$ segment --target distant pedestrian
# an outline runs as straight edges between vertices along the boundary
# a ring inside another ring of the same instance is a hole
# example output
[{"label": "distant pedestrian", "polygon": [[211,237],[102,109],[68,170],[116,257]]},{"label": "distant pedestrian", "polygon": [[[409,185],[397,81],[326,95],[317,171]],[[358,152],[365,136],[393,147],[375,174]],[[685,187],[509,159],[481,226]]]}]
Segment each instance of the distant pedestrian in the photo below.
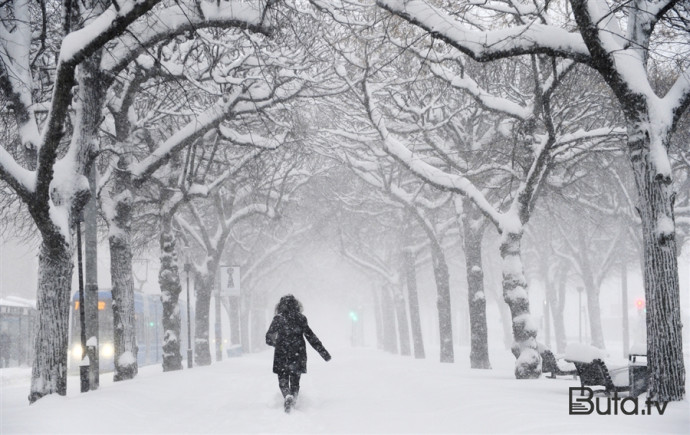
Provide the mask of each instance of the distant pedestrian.
[{"label": "distant pedestrian", "polygon": [[309,326],[307,319],[302,313],[302,305],[294,296],[289,294],[282,297],[276,307],[273,320],[266,334],[266,344],[275,347],[274,355],[273,370],[278,376],[279,386],[285,401],[285,411],[289,412],[299,392],[300,375],[307,372],[307,358],[305,338],[325,361],[329,361],[331,356]]}]

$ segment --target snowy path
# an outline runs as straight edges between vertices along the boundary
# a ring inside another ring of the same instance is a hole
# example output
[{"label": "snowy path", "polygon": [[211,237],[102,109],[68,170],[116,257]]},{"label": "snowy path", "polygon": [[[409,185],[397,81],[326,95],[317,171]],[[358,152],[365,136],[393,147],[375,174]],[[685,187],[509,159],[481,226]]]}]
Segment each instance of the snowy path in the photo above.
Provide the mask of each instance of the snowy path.
[{"label": "snowy path", "polygon": [[4,373],[1,391],[0,434],[27,433],[440,433],[690,433],[690,401],[669,404],[664,415],[625,416],[568,415],[568,387],[579,385],[571,379],[523,381],[513,379],[510,357],[494,351],[492,359],[495,369],[490,371],[470,370],[463,351],[455,364],[441,364],[434,360],[417,360],[395,356],[369,349],[335,349],[332,362],[325,363],[313,351],[309,353],[309,373],[302,378],[302,392],[296,409],[289,415],[284,414],[275,376],[270,372],[272,351],[231,359],[209,366],[163,374],[158,367],[145,367],[134,381],[112,384],[111,375],[103,376],[101,390],[80,395],[77,378],[71,378],[68,398],[49,396],[31,406],[27,405],[28,381]]}]

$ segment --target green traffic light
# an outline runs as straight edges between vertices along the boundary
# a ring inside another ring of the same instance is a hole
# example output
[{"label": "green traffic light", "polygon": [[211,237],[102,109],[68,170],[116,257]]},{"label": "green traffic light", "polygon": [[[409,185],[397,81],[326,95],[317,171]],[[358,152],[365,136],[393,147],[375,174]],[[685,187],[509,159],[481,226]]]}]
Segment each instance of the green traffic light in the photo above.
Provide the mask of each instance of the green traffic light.
[{"label": "green traffic light", "polygon": [[358,316],[356,312],[354,311],[350,311],[349,314],[350,317],[353,322],[357,322],[358,320]]}]

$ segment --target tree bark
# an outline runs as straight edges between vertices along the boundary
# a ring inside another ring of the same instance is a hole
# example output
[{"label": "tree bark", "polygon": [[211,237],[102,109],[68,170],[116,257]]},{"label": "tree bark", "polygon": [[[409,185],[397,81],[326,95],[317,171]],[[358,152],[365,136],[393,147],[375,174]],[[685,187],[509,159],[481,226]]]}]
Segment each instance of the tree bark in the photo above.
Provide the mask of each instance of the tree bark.
[{"label": "tree bark", "polygon": [[564,353],[567,343],[563,314],[565,305],[565,292],[567,280],[567,270],[565,267],[560,270],[560,277],[557,288],[547,292],[547,296],[553,323],[554,334],[556,342],[556,351],[561,354]]},{"label": "tree bark", "polygon": [[163,310],[162,320],[163,332],[163,360],[162,364],[164,372],[182,370],[181,339],[181,317],[179,299],[182,289],[177,258],[175,236],[172,231],[172,214],[164,213],[161,217],[161,228],[159,241],[160,255],[160,266],[158,280],[161,293],[161,299]]},{"label": "tree bark", "polygon": [[194,285],[196,298],[195,313],[195,340],[194,344],[195,356],[195,361],[197,365],[203,366],[212,364],[211,357],[209,336],[211,296],[214,280],[208,273],[197,273]]},{"label": "tree bark", "polygon": [[[96,187],[96,169],[94,164],[91,169],[89,175],[89,182],[91,193],[90,199],[84,209],[85,235],[85,298],[86,323],[87,341],[94,337],[99,344],[99,319],[98,302],[99,298],[98,277],[98,205]],[[97,345],[89,355],[89,385],[91,390],[99,389],[99,353]]]},{"label": "tree bark", "polygon": [[409,325],[407,313],[405,305],[405,300],[402,291],[402,287],[394,291],[393,298],[397,321],[399,342],[400,346],[400,355],[407,356],[411,355],[410,342]]},{"label": "tree bark", "polygon": [[[134,298],[132,268],[131,233],[132,205],[131,183],[126,171],[117,171],[112,196],[114,203],[113,215],[108,217],[109,229],[109,241],[112,290],[114,365],[115,369],[113,380],[117,381],[131,379],[135,377],[138,371],[137,358],[138,349],[136,341],[136,328],[134,316]],[[126,167],[126,162],[124,158],[117,164],[121,168]]]},{"label": "tree bark", "polygon": [[375,287],[372,287],[372,292],[374,303],[374,311],[376,330],[376,337],[377,349],[382,350],[384,349],[384,337],[383,314],[383,309],[381,299],[377,290]]},{"label": "tree bark", "polygon": [[453,346],[452,323],[449,276],[448,267],[443,252],[440,246],[432,240],[431,245],[432,258],[434,275],[437,289],[437,307],[439,319],[440,353],[440,362],[454,362],[454,351]]},{"label": "tree bark", "polygon": [[585,284],[585,289],[587,296],[587,307],[590,326],[591,344],[596,347],[601,349],[605,349],[602,325],[601,320],[601,313],[599,297],[600,289],[595,284],[590,282]]},{"label": "tree bark", "polygon": [[386,286],[382,286],[381,291],[382,322],[383,330],[383,349],[388,352],[396,354],[398,353],[398,344],[395,320],[395,315],[393,298],[389,290]]},{"label": "tree bark", "polygon": [[503,293],[504,299],[510,309],[511,314],[514,344],[512,350],[516,357],[515,377],[519,379],[527,379],[538,378],[541,374],[541,361],[536,342],[537,329],[530,314],[527,282],[524,275],[520,248],[522,233],[503,231],[500,250],[503,261]]},{"label": "tree bark", "polygon": [[412,337],[415,358],[421,359],[425,357],[425,353],[421,325],[417,287],[416,274],[416,267],[414,255],[408,249],[403,252],[404,258],[404,264],[405,276],[408,292],[408,299]]},{"label": "tree bark", "polygon": [[491,369],[488,351],[488,341],[486,317],[486,298],[484,288],[481,249],[483,231],[475,229],[471,220],[467,217],[463,222],[464,247],[466,264],[468,287],[468,301],[470,321],[471,347],[470,358],[471,368],[486,369]]},{"label": "tree bark", "polygon": [[58,236],[50,237],[44,237],[39,254],[39,269],[37,298],[38,322],[34,344],[34,359],[33,363],[29,402],[33,403],[45,395],[56,393],[60,395],[66,395],[67,383],[67,359],[71,280],[72,282],[73,265],[69,245]]},{"label": "tree bark", "polygon": [[589,318],[590,327],[591,343],[594,346],[601,349],[605,349],[603,333],[601,321],[601,313],[599,297],[600,293],[600,288],[593,275],[591,263],[587,255],[588,247],[583,235],[582,231],[578,231],[578,241],[580,248],[580,252],[576,254],[581,256],[579,261],[582,271],[582,279],[587,297],[587,310]]},{"label": "tree bark", "polygon": [[[652,160],[650,149],[651,140],[663,140],[650,131],[648,123],[641,122],[629,128],[628,148],[639,198],[638,211],[641,217],[644,260],[644,277],[647,318],[647,349],[650,378],[649,397],[659,401],[676,401],[683,400],[685,393],[685,371],[682,344],[682,327],[680,311],[680,297],[674,215],[673,210],[675,196],[670,180],[659,174]],[[661,146],[667,149],[670,133],[664,138]]]},{"label": "tree bark", "polygon": [[505,349],[510,350],[513,342],[512,331],[512,323],[510,313],[510,309],[503,299],[498,295],[502,293],[502,282],[497,281],[497,277],[501,274],[501,270],[494,270],[494,266],[490,263],[484,262],[484,269],[488,272],[484,274],[485,286],[485,290],[488,289],[489,293],[497,302],[496,306],[500,316],[502,335],[502,341]]}]

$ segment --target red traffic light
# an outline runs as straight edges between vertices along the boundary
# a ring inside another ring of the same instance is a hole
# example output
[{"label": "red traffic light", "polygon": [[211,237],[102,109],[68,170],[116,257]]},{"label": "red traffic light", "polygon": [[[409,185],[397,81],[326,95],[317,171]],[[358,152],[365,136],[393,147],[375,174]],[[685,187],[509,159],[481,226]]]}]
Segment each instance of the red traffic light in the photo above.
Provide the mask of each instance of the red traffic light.
[{"label": "red traffic light", "polygon": [[642,298],[638,298],[637,300],[636,298],[635,304],[638,309],[643,309],[645,306],[645,300]]}]

